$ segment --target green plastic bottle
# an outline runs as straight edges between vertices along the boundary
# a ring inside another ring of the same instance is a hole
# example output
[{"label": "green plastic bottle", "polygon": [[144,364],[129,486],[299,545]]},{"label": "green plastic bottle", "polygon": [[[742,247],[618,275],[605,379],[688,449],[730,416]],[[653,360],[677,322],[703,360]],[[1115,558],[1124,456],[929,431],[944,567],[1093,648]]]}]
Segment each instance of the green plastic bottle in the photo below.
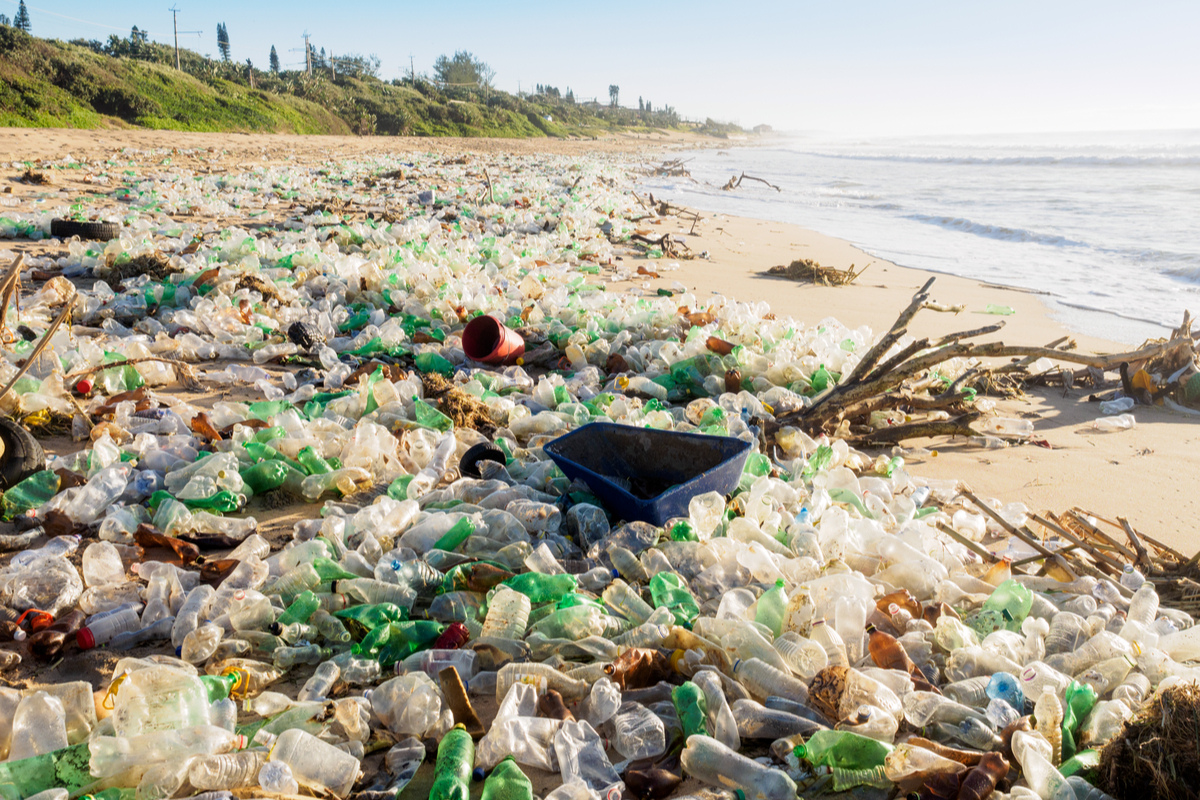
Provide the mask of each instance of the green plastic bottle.
[{"label": "green plastic bottle", "polygon": [[797,757],[815,766],[824,766],[846,770],[867,770],[884,765],[885,759],[894,750],[891,745],[849,731],[824,730],[816,732],[803,744],[797,746],[794,751]]},{"label": "green plastic bottle", "polygon": [[402,502],[407,499],[407,493],[409,484],[411,483],[415,476],[411,475],[404,475],[395,479],[389,486],[387,492],[388,496],[397,501]]},{"label": "green plastic bottle", "polygon": [[577,580],[575,576],[567,574],[550,575],[532,572],[528,572],[505,580],[503,584],[527,596],[534,605],[551,602],[556,602],[569,592],[573,592],[577,587]]},{"label": "green plastic bottle", "polygon": [[1009,631],[1019,632],[1023,621],[1028,615],[1032,607],[1033,599],[1032,593],[1028,588],[1014,580],[1009,579],[1000,584],[983,604],[981,613],[992,612],[999,612],[1002,616]]},{"label": "green plastic bottle", "polygon": [[777,638],[781,635],[784,618],[788,602],[783,579],[778,579],[775,586],[762,594],[758,600],[755,621],[769,628]]},{"label": "green plastic bottle", "polygon": [[504,758],[494,769],[485,781],[482,793],[482,800],[532,800],[533,794],[532,783],[516,763],[512,755]]},{"label": "green plastic bottle", "polygon": [[288,476],[289,468],[285,462],[276,460],[265,460],[239,471],[240,476],[254,494],[261,494],[280,487]]},{"label": "green plastic bottle", "polygon": [[247,441],[243,446],[248,454],[257,461],[280,460],[282,457],[278,450],[266,444],[253,441]]},{"label": "green plastic bottle", "polygon": [[468,517],[462,517],[435,543],[434,549],[450,552],[454,551],[467,540],[474,532],[476,528],[475,523]]},{"label": "green plastic bottle", "polygon": [[368,631],[393,623],[407,620],[408,614],[406,610],[391,603],[384,603],[375,604],[363,604],[340,610],[334,613],[335,618],[352,621]]},{"label": "green plastic bottle", "polygon": [[326,474],[332,471],[330,464],[323,458],[310,446],[306,446],[299,451],[297,459],[309,475]]},{"label": "green plastic bottle", "polygon": [[241,508],[246,502],[246,496],[234,493],[227,490],[222,490],[206,498],[188,499],[182,501],[188,508],[210,510],[226,513],[234,512]]},{"label": "green plastic bottle", "polygon": [[670,533],[670,538],[674,541],[686,541],[699,542],[699,537],[694,527],[689,520],[682,519],[671,526]]},{"label": "green plastic bottle", "polygon": [[1086,749],[1077,752],[1072,758],[1064,760],[1059,769],[1064,778],[1073,775],[1078,775],[1094,784],[1100,764],[1100,751],[1093,749]]},{"label": "green plastic bottle", "polygon": [[3,518],[9,520],[32,509],[39,507],[52,498],[59,491],[60,477],[51,470],[42,470],[31,475],[3,493]]},{"label": "green plastic bottle", "polygon": [[430,789],[429,800],[470,800],[469,784],[475,752],[474,742],[462,724],[456,724],[442,739],[438,747],[433,784]]},{"label": "green plastic bottle", "polygon": [[690,629],[691,625],[699,615],[699,607],[683,579],[677,574],[670,572],[659,572],[651,578],[649,586],[655,607],[666,607],[671,611],[679,625]]},{"label": "green plastic bottle", "polygon": [[312,614],[320,607],[320,601],[313,591],[305,591],[298,595],[282,614],[276,620],[279,624],[284,625],[296,623],[307,623]]},{"label": "green plastic bottle", "polygon": [[224,675],[200,675],[199,678],[205,686],[209,702],[213,703],[228,698],[231,693],[246,676],[246,672],[234,671]]},{"label": "green plastic bottle", "polygon": [[359,645],[354,646],[352,650],[360,650],[362,654],[375,658],[386,669],[416,652],[430,648],[446,629],[446,625],[430,620],[408,620],[390,624],[376,637],[377,629],[368,634]]},{"label": "green plastic bottle", "polygon": [[831,379],[831,375],[822,363],[812,375],[810,379],[811,390],[815,393],[823,392],[829,386]]},{"label": "green plastic bottle", "polygon": [[453,421],[430,404],[414,395],[414,421],[417,425],[444,433],[453,429],[454,425]]},{"label": "green plastic bottle", "polygon": [[278,439],[284,439],[288,438],[288,432],[281,426],[277,425],[259,430],[254,436],[254,441],[260,443],[266,443]]},{"label": "green plastic bottle", "polygon": [[263,401],[251,403],[248,408],[251,417],[266,422],[272,417],[291,409],[293,406],[285,400],[276,400],[274,401]]},{"label": "green plastic bottle", "polygon": [[318,556],[313,559],[312,564],[323,582],[339,580],[352,580],[361,576],[345,571],[337,562],[325,557]]},{"label": "green plastic bottle", "polygon": [[683,741],[695,734],[708,735],[707,724],[707,700],[703,690],[693,682],[688,681],[672,689],[672,700],[679,718],[683,731]]},{"label": "green plastic bottle", "polygon": [[1064,711],[1062,729],[1061,757],[1064,762],[1070,759],[1076,754],[1076,737],[1079,725],[1088,716],[1098,700],[1094,687],[1073,680],[1065,691],[1063,707]]},{"label": "green plastic bottle", "polygon": [[427,374],[433,372],[438,373],[448,378],[452,376],[454,372],[454,365],[449,361],[437,353],[427,351],[419,353],[414,357],[415,365],[419,371]]}]

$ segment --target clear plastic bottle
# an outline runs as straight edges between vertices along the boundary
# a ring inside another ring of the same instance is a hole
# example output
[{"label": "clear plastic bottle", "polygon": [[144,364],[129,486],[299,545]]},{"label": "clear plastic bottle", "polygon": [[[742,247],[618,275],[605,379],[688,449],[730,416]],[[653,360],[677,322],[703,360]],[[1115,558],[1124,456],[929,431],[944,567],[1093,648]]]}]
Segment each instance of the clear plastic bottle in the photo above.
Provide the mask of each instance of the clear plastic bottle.
[{"label": "clear plastic bottle", "polygon": [[82,559],[82,572],[85,586],[89,587],[123,583],[126,579],[125,569],[117,548],[111,543],[102,541],[90,544],[84,551]]},{"label": "clear plastic bottle", "polygon": [[1057,766],[1061,761],[1061,755],[1063,708],[1053,689],[1049,686],[1045,686],[1035,703],[1034,714],[1036,725],[1036,729],[1052,746],[1051,764]]},{"label": "clear plastic bottle", "polygon": [[659,756],[666,750],[665,728],[661,719],[642,705],[630,702],[619,711],[612,721],[614,729],[612,745],[624,758],[635,761]]},{"label": "clear plastic bottle", "polygon": [[530,599],[521,593],[505,587],[492,596],[484,623],[481,638],[497,638],[519,640],[524,638],[531,609]]},{"label": "clear plastic bottle", "polygon": [[9,761],[17,761],[51,752],[68,746],[65,709],[60,699],[44,691],[37,691],[21,700],[11,720],[11,744],[9,750]]},{"label": "clear plastic bottle", "polygon": [[734,678],[756,696],[762,699],[772,696],[784,697],[804,704],[808,703],[808,686],[789,673],[785,673],[757,658],[739,660],[734,666]]},{"label": "clear plastic bottle", "polygon": [[180,650],[180,658],[191,664],[200,664],[208,660],[213,654],[222,640],[225,630],[218,625],[209,623],[195,629],[185,637]]},{"label": "clear plastic bottle", "polygon": [[83,649],[90,649],[108,642],[115,636],[119,634],[138,630],[141,626],[141,620],[137,610],[132,608],[128,608],[109,616],[97,619],[86,627],[80,628],[76,635],[78,645]]},{"label": "clear plastic bottle", "polygon": [[850,666],[846,645],[839,634],[828,625],[824,619],[818,619],[813,622],[810,638],[824,649],[827,656],[828,666],[839,666],[846,667]]},{"label": "clear plastic bottle", "polygon": [[214,588],[206,584],[199,584],[188,593],[176,616],[172,631],[171,640],[173,647],[181,647],[186,636],[194,630],[199,624],[200,615],[216,592]]},{"label": "clear plastic bottle", "polygon": [[708,669],[703,669],[696,672],[691,680],[705,693],[708,729],[717,740],[736,752],[741,746],[737,724],[724,692],[721,679],[715,671]]},{"label": "clear plastic bottle", "polygon": [[198,677],[167,666],[152,666],[119,676],[119,685],[115,679],[116,688],[113,716],[115,730],[118,736],[125,738],[156,732],[210,724],[210,706],[206,687]]},{"label": "clear plastic bottle", "polygon": [[828,654],[819,643],[802,637],[797,633],[789,631],[773,641],[773,645],[793,672],[802,680],[809,681],[822,669],[828,666]]},{"label": "clear plastic bottle", "polygon": [[259,786],[268,791],[282,794],[293,795],[298,794],[300,788],[299,784],[295,779],[288,763],[280,761],[267,761],[261,768],[257,778]]},{"label": "clear plastic bottle", "polygon": [[292,728],[281,733],[270,751],[270,762],[281,762],[289,767],[295,780],[302,786],[318,790],[327,790],[339,797],[347,797],[360,772],[358,759],[298,728]]},{"label": "clear plastic bottle", "polygon": [[306,682],[297,696],[298,702],[306,702],[325,699],[340,676],[341,671],[339,665],[331,661],[326,661],[319,665],[312,676]]},{"label": "clear plastic bottle", "polygon": [[273,663],[277,668],[286,669],[299,665],[314,665],[326,660],[332,655],[332,650],[316,645],[304,645],[291,647],[281,647],[274,650],[272,654]]},{"label": "clear plastic bottle", "polygon": [[686,773],[706,784],[741,791],[748,800],[795,800],[797,789],[795,784],[787,774],[779,770],[765,767],[758,763],[729,749],[711,737],[697,734],[689,737],[681,756],[682,766]]},{"label": "clear plastic bottle", "polygon": [[616,611],[622,616],[636,624],[645,623],[656,610],[643,600],[640,595],[623,580],[615,577],[602,594],[605,604]]}]

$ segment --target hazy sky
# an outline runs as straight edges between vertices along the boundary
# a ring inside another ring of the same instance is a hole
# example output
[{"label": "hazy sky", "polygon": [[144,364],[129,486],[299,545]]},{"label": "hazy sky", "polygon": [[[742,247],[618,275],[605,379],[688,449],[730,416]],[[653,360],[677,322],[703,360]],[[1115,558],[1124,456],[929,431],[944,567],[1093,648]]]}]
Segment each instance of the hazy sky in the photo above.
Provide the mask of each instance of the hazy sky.
[{"label": "hazy sky", "polygon": [[[667,103],[689,118],[711,117],[750,126],[765,122],[778,128],[871,133],[917,133],[1200,128],[1200,51],[1194,39],[1200,28],[1200,2],[1041,1],[1035,2],[847,2],[625,2],[363,2],[178,0],[180,30],[203,30],[203,36],[180,35],[181,46],[216,55],[216,23],[226,22],[235,59],[265,68],[272,43],[285,64],[303,62],[301,35],[307,30],[318,50],[378,54],[385,80],[408,71],[410,53],[418,71],[429,71],[436,56],[465,48],[495,68],[498,87],[513,91],[540,83],[573,89],[577,98],[607,95],[608,84],[620,85],[622,104],[636,106],[639,95],[659,106]],[[161,42],[171,41],[170,1],[29,0],[34,35],[65,39],[126,35],[135,23]],[[13,14],[17,0],[0,0],[0,12]]]}]

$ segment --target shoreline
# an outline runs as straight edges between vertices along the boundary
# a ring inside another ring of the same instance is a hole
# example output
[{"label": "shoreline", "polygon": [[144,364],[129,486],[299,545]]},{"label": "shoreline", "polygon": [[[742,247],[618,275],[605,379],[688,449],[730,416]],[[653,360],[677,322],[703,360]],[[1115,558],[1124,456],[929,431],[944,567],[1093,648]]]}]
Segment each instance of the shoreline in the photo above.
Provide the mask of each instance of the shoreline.
[{"label": "shoreline", "polygon": [[[939,336],[1005,321],[1004,330],[975,340],[1041,346],[1067,336],[1084,352],[1113,353],[1135,349],[1126,344],[1072,332],[1052,316],[1041,296],[1028,290],[901,266],[875,258],[848,242],[792,224],[725,215],[709,215],[688,240],[694,251],[709,250],[710,259],[678,260],[679,270],[661,272],[661,279],[645,283],[650,292],[679,280],[698,295],[719,292],[742,302],[768,302],[772,310],[811,325],[832,316],[851,329],[866,324],[876,336],[888,329],[921,285],[933,276],[932,298],[944,304],[967,306],[958,314],[921,311],[907,328],[912,336]],[[1027,444],[988,451],[963,439],[912,440],[904,443],[905,450],[933,450],[933,455],[904,455],[913,475],[938,480],[958,479],[982,496],[1025,503],[1032,511],[1060,513],[1076,505],[1107,518],[1126,516],[1136,528],[1190,556],[1200,548],[1200,538],[1180,521],[1200,514],[1200,500],[1191,490],[1188,475],[1200,449],[1200,421],[1159,407],[1138,406],[1134,412],[1138,425],[1131,430],[1106,435],[1090,428],[1100,415],[1098,404],[1087,401],[1092,390],[1033,387],[1022,397],[997,399],[995,416],[1032,420],[1038,446]],[[824,287],[761,274],[769,267],[807,257],[840,269],[873,261],[861,279],[846,287]],[[1012,306],[1014,315],[1000,317],[979,313],[990,303]],[[637,261],[651,268],[672,261]],[[666,221],[655,232],[677,232]]]},{"label": "shoreline", "polygon": [[[1096,331],[1107,330],[1123,344],[1132,346],[1169,334],[1179,323],[1179,319],[1156,320],[1117,310],[1093,307],[1051,290],[1032,286],[1001,284],[1010,289],[1041,294],[1048,313],[1073,335],[1096,337]],[[786,212],[761,217],[762,221],[785,225],[796,225],[821,235],[845,241],[875,260],[886,261],[895,266],[936,275],[959,277],[969,280],[984,281],[956,271],[929,265],[915,266],[902,263],[876,253],[887,248],[881,241],[870,242],[856,241],[837,233],[827,233],[813,228],[804,220],[784,219],[793,215]],[[746,218],[761,218],[752,213],[719,210],[721,203],[709,195],[695,196],[684,187],[673,189],[658,187],[655,192],[663,191],[663,198],[714,216],[742,216]],[[729,150],[752,149],[772,146],[770,140],[753,142],[737,142],[730,145]],[[728,195],[731,201],[755,199],[761,201],[766,200],[765,209],[774,206],[770,196],[739,195],[735,192]],[[782,208],[795,210],[794,206],[784,203]],[[715,201],[706,205],[704,199]]]}]

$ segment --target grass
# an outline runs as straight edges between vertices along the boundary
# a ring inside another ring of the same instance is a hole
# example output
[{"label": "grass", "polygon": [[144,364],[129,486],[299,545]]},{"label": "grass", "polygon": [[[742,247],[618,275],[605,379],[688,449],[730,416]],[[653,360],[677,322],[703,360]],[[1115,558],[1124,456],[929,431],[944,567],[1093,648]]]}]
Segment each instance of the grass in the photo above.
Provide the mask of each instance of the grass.
[{"label": "grass", "polygon": [[626,109],[586,106],[550,97],[521,98],[503,92],[456,88],[447,92],[426,81],[388,83],[370,76],[253,72],[253,88],[248,66],[210,60],[190,51],[181,51],[181,69],[175,69],[173,49],[147,42],[136,47],[136,57],[110,55],[114,42],[129,50],[129,42],[113,38],[108,45],[39,39],[7,26],[0,26],[0,126],[92,128],[133,126],[165,130],[478,137],[589,137],[616,130],[650,130],[679,125],[673,111],[644,114]]}]

